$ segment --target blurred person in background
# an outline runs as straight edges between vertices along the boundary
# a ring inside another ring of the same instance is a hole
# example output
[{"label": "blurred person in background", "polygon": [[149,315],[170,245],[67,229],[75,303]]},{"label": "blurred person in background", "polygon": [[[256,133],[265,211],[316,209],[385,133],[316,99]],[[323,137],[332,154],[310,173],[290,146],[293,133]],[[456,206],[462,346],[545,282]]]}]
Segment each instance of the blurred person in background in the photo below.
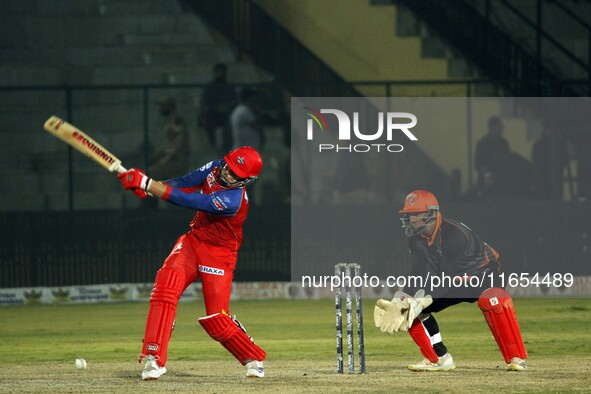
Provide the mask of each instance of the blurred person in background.
[{"label": "blurred person in background", "polygon": [[500,200],[505,196],[501,193],[497,185],[494,173],[488,171],[483,174],[482,182],[479,182],[471,188],[466,191],[462,196],[462,201],[473,202],[488,202]]},{"label": "blurred person in background", "polygon": [[510,152],[508,141],[503,136],[504,126],[500,117],[496,116],[491,116],[488,121],[488,130],[486,135],[477,142],[475,152],[475,167],[478,173],[478,182],[482,184],[484,174],[489,171],[495,174],[497,179],[497,183],[501,182],[505,175],[503,161],[506,160]]},{"label": "blurred person in background", "polygon": [[258,95],[257,91],[245,86],[240,93],[240,103],[234,109],[230,117],[232,132],[232,148],[234,148],[245,145],[251,146],[258,150],[262,150],[263,142],[263,135],[262,124],[259,117],[259,106],[257,101]]},{"label": "blurred person in background", "polygon": [[569,163],[567,146],[561,135],[545,128],[540,138],[533,144],[531,156],[534,174],[534,185],[537,198],[546,199],[562,200],[563,194],[564,174],[564,169],[568,168]]},{"label": "blurred person in background", "polygon": [[[223,151],[230,149],[231,143],[231,133],[229,123],[229,117],[232,110],[237,102],[236,92],[233,86],[227,84],[227,65],[223,63],[218,63],[213,68],[214,78],[204,89],[200,105],[200,113],[198,117],[199,126],[205,130],[208,141],[212,149],[217,149],[220,145]],[[222,128],[222,141],[218,142],[216,133],[219,128]]]},{"label": "blurred person in background", "polygon": [[177,174],[181,174],[186,172],[188,168],[190,151],[189,137],[186,125],[184,120],[177,112],[177,104],[175,99],[171,96],[167,96],[159,102],[160,106],[160,114],[165,120],[164,133],[165,131],[165,146],[154,154],[149,165],[149,172],[157,179],[167,179]]},{"label": "blurred person in background", "polygon": [[286,147],[291,147],[291,124],[289,111],[286,105],[289,100],[285,93],[277,83],[274,81],[259,88],[258,100],[260,111],[261,112],[260,119],[263,127],[278,127],[281,129],[283,142]]}]

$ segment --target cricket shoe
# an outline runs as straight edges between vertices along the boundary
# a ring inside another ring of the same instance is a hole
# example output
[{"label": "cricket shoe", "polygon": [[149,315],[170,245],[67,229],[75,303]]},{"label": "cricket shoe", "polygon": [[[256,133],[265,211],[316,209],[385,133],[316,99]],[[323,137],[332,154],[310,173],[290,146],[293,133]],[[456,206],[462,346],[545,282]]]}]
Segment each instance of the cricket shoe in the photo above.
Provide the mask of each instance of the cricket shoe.
[{"label": "cricket shoe", "polygon": [[262,361],[258,361],[254,360],[246,364],[247,369],[246,376],[246,377],[251,378],[263,378],[264,376],[264,366]]},{"label": "cricket shoe", "polygon": [[437,363],[432,363],[427,359],[423,359],[420,363],[408,365],[408,369],[412,371],[447,371],[455,369],[455,365],[452,357],[448,352],[447,354],[439,358]]},{"label": "cricket shoe", "polygon": [[143,371],[141,375],[143,381],[155,380],[167,372],[165,367],[161,366],[157,363],[157,359],[154,355],[149,355],[145,357],[147,361]]},{"label": "cricket shoe", "polygon": [[513,357],[507,368],[508,371],[523,371],[527,369],[526,362],[525,360],[517,357]]}]

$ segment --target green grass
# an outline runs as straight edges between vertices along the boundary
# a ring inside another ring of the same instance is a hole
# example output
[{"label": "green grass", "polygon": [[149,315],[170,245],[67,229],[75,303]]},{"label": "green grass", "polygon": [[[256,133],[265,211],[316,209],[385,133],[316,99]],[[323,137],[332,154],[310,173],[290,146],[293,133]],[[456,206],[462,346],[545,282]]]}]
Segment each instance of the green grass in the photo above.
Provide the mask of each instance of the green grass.
[{"label": "green grass", "polygon": [[[74,358],[83,357],[92,365],[121,363],[130,369],[130,379],[137,380],[136,372],[140,367],[133,363],[141,349],[141,343],[148,307],[148,303],[120,303],[122,304],[13,306],[0,308],[0,330],[3,339],[0,348],[0,365],[5,371],[17,366],[66,365],[73,369]],[[330,300],[308,301],[273,300],[269,301],[238,301],[232,303],[232,309],[259,345],[268,352],[267,362],[289,370],[291,364],[306,365],[313,370],[317,366],[331,380],[335,365],[334,302]],[[516,299],[515,304],[533,371],[538,363],[541,369],[551,369],[553,363],[580,360],[589,376],[589,364],[591,352],[591,335],[588,330],[591,319],[591,299]],[[464,366],[469,373],[471,363],[475,363],[485,370],[503,368],[504,362],[482,315],[476,304],[461,304],[436,314],[444,341],[458,365],[455,377]],[[179,304],[176,327],[169,348],[169,362],[190,362],[194,365],[203,365],[208,362],[235,365],[231,356],[217,343],[210,339],[197,322],[197,317],[205,315],[202,303],[188,302]],[[384,335],[373,326],[373,307],[375,300],[365,300],[364,307],[366,356],[368,375],[380,376],[394,370],[398,374],[412,374],[404,370],[407,363],[421,360],[419,351],[407,334]],[[589,386],[590,382],[554,382],[549,380],[543,390],[567,387],[582,389]],[[175,378],[168,373],[169,382]]]},{"label": "green grass", "polygon": [[[0,308],[2,343],[0,350],[0,360],[16,365],[69,360],[78,356],[105,362],[134,358],[141,349],[141,342],[148,307],[147,303],[122,303],[117,304],[29,306]],[[241,301],[232,303],[232,309],[258,343],[268,351],[270,357],[279,360],[293,358],[295,354],[304,358],[330,360],[334,359],[334,304],[331,300],[309,301],[274,300],[270,301]],[[556,355],[591,354],[591,335],[587,329],[591,319],[591,299],[531,299],[514,300],[526,344],[530,355],[552,356]],[[445,343],[454,354],[463,358],[481,358],[484,350],[487,357],[498,358],[496,345],[479,309],[475,304],[461,304],[436,314]],[[176,327],[170,346],[170,360],[222,360],[227,358],[225,351],[205,334],[196,319],[204,314],[203,306],[196,302],[179,304]],[[417,358],[417,350],[406,334],[390,336],[381,333],[373,327],[373,300],[366,300],[364,304],[366,347],[368,361],[395,356]],[[474,351],[474,342],[479,344],[479,352]]]}]

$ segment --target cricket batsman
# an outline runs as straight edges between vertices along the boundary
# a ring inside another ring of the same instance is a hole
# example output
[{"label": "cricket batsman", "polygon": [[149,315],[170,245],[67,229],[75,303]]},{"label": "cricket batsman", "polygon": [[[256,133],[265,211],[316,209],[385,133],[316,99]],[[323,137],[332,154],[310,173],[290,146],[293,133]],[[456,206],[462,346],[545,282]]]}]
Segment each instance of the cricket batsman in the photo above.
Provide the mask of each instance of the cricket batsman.
[{"label": "cricket batsman", "polygon": [[[403,227],[408,238],[411,261],[411,275],[424,278],[445,275],[470,284],[465,286],[442,286],[434,288],[430,295],[425,295],[424,290],[416,287],[405,288],[405,293],[397,292],[392,301],[378,299],[374,312],[375,325],[383,332],[408,331],[425,358],[421,362],[407,366],[410,371],[447,371],[455,368],[455,364],[443,341],[437,322],[433,314],[462,302],[477,302],[482,311],[510,371],[522,371],[526,369],[527,354],[511,297],[504,289],[497,287],[487,288],[483,282],[469,281],[472,276],[486,277],[490,286],[490,277],[496,278],[501,271],[498,253],[463,223],[442,216],[437,199],[430,191],[416,190],[408,194],[401,211]],[[472,285],[479,282],[479,286]]]},{"label": "cricket batsman", "polygon": [[173,328],[179,298],[186,288],[197,279],[201,279],[206,316],[199,318],[199,322],[205,331],[231,353],[247,369],[246,377],[264,378],[263,361],[266,354],[247,334],[241,323],[229,313],[229,302],[234,271],[237,259],[237,253],[242,241],[242,228],[249,209],[249,199],[245,187],[254,182],[262,168],[263,162],[258,152],[251,147],[245,146],[231,151],[221,159],[215,160],[184,176],[161,182],[153,180],[140,170],[131,169],[118,175],[124,189],[133,191],[139,198],[154,197],[175,205],[197,210],[188,232],[180,236],[157,274],[150,300],[150,304],[139,362],[146,360],[145,367],[141,375],[143,380],[156,380],[166,372],[167,349]]}]

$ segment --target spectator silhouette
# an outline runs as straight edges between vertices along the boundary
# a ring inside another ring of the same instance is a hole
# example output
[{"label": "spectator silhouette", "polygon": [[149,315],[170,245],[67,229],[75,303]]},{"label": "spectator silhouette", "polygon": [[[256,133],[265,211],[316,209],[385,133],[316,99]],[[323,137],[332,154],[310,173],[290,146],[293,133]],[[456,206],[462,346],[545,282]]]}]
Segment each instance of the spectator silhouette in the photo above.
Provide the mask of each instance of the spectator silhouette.
[{"label": "spectator silhouette", "polygon": [[590,132],[580,132],[573,136],[574,140],[576,143],[574,148],[576,161],[577,191],[578,198],[582,200],[591,200],[591,136]]},{"label": "spectator silhouette", "polygon": [[232,145],[232,149],[236,149],[242,146],[250,146],[254,148],[258,151],[261,151],[263,143],[263,138],[261,126],[258,115],[257,108],[257,91],[246,87],[240,92],[240,103],[234,109],[230,117],[230,121],[232,129],[232,134],[233,140]]},{"label": "spectator silhouette", "polygon": [[562,199],[563,195],[563,171],[568,165],[568,154],[565,141],[559,133],[552,132],[545,128],[542,135],[534,144],[532,148],[532,159],[534,183],[534,187],[537,197],[544,199]]},{"label": "spectator silhouette", "polygon": [[[212,148],[216,149],[220,144],[222,152],[230,149],[231,143],[231,134],[229,124],[229,116],[233,108],[236,104],[236,93],[234,88],[227,83],[227,66],[220,62],[213,67],[214,78],[204,89],[200,105],[200,113],[198,118],[199,126],[205,130],[208,140]],[[222,141],[218,143],[216,133],[219,127],[223,127]]]},{"label": "spectator silhouette", "polygon": [[494,175],[491,171],[488,171],[483,174],[482,181],[477,183],[473,188],[467,190],[462,196],[462,201],[475,202],[488,202],[498,200],[503,198],[503,194],[500,190]]},{"label": "spectator silhouette", "polygon": [[521,155],[514,152],[509,152],[501,166],[501,171],[502,177],[496,180],[501,192],[505,193],[507,198],[532,197],[534,194],[534,173],[532,163]]},{"label": "spectator silhouette", "polygon": [[283,134],[283,141],[286,147],[291,147],[291,132],[290,116],[286,106],[285,94],[278,84],[274,82],[262,87],[259,91],[257,100],[259,105],[257,109],[259,113],[261,122],[263,126],[280,127]]},{"label": "spectator silhouette", "polygon": [[160,113],[165,120],[165,146],[160,150],[155,153],[149,166],[148,172],[156,179],[168,179],[179,174],[184,174],[187,170],[190,151],[189,138],[186,126],[184,120],[177,112],[176,100],[172,96],[167,96],[160,101]]},{"label": "spectator silhouette", "polygon": [[476,145],[475,156],[475,166],[478,173],[478,182],[482,183],[484,174],[490,170],[498,179],[504,177],[504,162],[507,158],[510,152],[508,141],[503,136],[504,127],[501,119],[497,116],[491,116],[488,121],[488,133],[478,141]]}]

